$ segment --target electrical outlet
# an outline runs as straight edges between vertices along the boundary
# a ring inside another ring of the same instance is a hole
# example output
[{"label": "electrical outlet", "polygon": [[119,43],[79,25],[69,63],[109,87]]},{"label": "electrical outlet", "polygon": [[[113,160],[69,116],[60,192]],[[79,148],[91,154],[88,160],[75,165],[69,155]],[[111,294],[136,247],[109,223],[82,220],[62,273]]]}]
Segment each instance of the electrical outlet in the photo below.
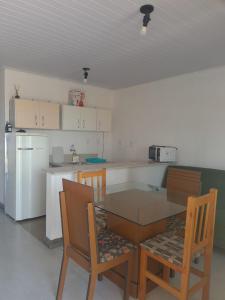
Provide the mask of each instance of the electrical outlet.
[{"label": "electrical outlet", "polygon": [[75,151],[75,145],[73,144],[71,145],[70,146],[70,150],[71,152]]}]

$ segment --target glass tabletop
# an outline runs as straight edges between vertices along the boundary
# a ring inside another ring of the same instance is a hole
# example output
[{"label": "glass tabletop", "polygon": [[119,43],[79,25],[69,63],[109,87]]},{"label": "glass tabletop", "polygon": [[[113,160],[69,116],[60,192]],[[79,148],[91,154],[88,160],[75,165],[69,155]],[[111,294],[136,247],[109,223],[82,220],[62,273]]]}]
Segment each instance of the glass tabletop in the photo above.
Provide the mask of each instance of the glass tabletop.
[{"label": "glass tabletop", "polygon": [[161,188],[157,187],[147,184],[135,182],[127,182],[120,184],[112,185],[107,187],[106,195],[104,196],[100,195],[95,192],[95,206],[105,211],[126,219],[139,225],[145,226],[150,224],[164,219],[181,213],[185,211],[186,207],[182,205],[175,203],[172,198],[168,198],[167,195],[166,189]]}]

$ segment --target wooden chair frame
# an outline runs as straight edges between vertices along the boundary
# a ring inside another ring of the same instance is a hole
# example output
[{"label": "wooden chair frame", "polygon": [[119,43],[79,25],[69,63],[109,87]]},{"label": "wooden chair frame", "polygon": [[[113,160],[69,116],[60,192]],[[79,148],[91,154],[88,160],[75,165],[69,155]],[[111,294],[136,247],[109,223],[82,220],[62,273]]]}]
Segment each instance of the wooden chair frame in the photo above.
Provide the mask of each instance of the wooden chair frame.
[{"label": "wooden chair frame", "polygon": [[88,212],[88,221],[90,245],[90,256],[86,255],[71,245],[68,224],[68,214],[66,206],[66,198],[64,192],[60,192],[60,201],[62,224],[64,249],[58,286],[57,295],[56,299],[61,300],[63,291],[68,264],[69,258],[70,258],[80,265],[90,273],[89,277],[89,281],[86,299],[88,300],[92,300],[94,296],[94,292],[97,279],[98,275],[108,270],[121,264],[126,263],[127,265],[127,274],[124,291],[124,295],[123,300],[129,300],[129,289],[132,267],[133,252],[129,252],[118,257],[110,261],[102,263],[99,263],[97,248],[96,236],[95,223],[95,216],[93,203],[88,203],[87,214]]},{"label": "wooden chair frame", "polygon": [[[184,246],[183,263],[182,265],[178,265],[171,263],[159,256],[153,254],[141,246],[141,260],[140,275],[139,296],[139,300],[144,300],[146,292],[146,280],[149,279],[166,290],[180,300],[188,300],[190,296],[202,288],[202,300],[209,300],[209,289],[210,279],[211,263],[213,247],[214,228],[217,196],[217,189],[211,189],[209,194],[198,197],[189,197],[188,200]],[[159,262],[163,265],[163,274],[162,278],[159,277],[147,270],[147,261],[149,257]],[[203,251],[204,259],[204,270],[201,271],[191,266],[194,254]],[[169,270],[171,269],[181,274],[181,284],[180,288],[172,287],[169,283]],[[199,282],[195,284],[189,289],[189,282],[191,273],[192,273],[200,278]]]},{"label": "wooden chair frame", "polygon": [[[97,191],[100,195],[100,191],[104,196],[106,193],[106,169],[101,169],[103,170],[92,171],[94,172],[88,171],[78,171],[77,174],[77,181],[80,183],[88,184],[88,179],[91,179],[91,185],[94,189],[94,178],[98,179],[97,180]],[[102,185],[100,187],[100,177]]]}]

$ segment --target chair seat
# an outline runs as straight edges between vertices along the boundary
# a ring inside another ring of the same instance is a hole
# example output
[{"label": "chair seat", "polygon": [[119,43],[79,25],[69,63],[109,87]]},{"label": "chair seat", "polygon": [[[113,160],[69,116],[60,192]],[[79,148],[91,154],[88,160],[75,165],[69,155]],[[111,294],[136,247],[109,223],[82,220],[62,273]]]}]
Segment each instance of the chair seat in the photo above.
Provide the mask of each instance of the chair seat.
[{"label": "chair seat", "polygon": [[97,233],[99,233],[101,231],[106,229],[107,225],[107,214],[103,211],[99,209],[97,209],[95,210],[96,220]]},{"label": "chair seat", "polygon": [[174,231],[175,233],[184,237],[185,231],[185,220],[179,218],[175,216],[173,216],[169,218],[168,217],[166,227],[166,231]]},{"label": "chair seat", "polygon": [[[180,235],[178,234],[174,231],[168,231],[166,232],[158,235],[142,243],[141,244],[142,247],[149,251],[156,256],[159,256],[164,259],[176,265],[182,265],[183,260],[184,244],[184,238]],[[202,253],[199,253],[195,254],[194,259],[201,256]]]},{"label": "chair seat", "polygon": [[136,246],[129,241],[122,237],[108,230],[104,230],[99,233],[97,237],[98,243],[99,258],[101,263],[103,263],[114,259],[117,257],[127,253],[136,249]]}]

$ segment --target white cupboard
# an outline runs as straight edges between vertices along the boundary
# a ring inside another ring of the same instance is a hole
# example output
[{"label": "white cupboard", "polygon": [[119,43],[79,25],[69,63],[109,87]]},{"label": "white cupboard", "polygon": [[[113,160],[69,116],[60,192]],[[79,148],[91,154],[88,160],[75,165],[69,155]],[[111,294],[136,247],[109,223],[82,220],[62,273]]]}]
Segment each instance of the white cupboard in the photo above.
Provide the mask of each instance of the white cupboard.
[{"label": "white cupboard", "polygon": [[39,106],[38,101],[34,101],[22,99],[15,99],[12,103],[12,105],[10,119],[15,128],[39,128]]},{"label": "white cupboard", "polygon": [[62,129],[65,130],[72,130],[91,131],[96,131],[96,109],[87,107],[80,107],[67,105],[63,105],[62,108]]},{"label": "white cupboard", "polygon": [[81,130],[80,115],[80,110],[76,107],[75,106],[63,105],[62,108],[62,129],[65,130]]},{"label": "white cupboard", "polygon": [[15,99],[11,102],[10,115],[10,121],[15,128],[27,128],[34,129],[32,128],[41,129],[59,129],[59,104],[55,103],[41,101],[21,99]]},{"label": "white cupboard", "polygon": [[54,103],[46,102],[39,101],[39,128],[46,129],[59,129],[60,126],[59,121],[59,104]]},{"label": "white cupboard", "polygon": [[96,131],[96,109],[87,107],[82,107],[80,108],[81,112],[81,130],[94,131]]},{"label": "white cupboard", "polygon": [[[10,121],[15,128],[36,129],[60,129],[60,104],[50,102],[33,100],[21,99],[13,99],[10,104]],[[111,131],[111,111],[106,109],[102,109],[86,107],[82,107],[67,105],[62,105],[61,124],[63,130],[90,131],[95,131],[104,132]]]},{"label": "white cupboard", "polygon": [[102,109],[97,109],[97,131],[107,132],[111,131],[111,112],[110,110]]}]

